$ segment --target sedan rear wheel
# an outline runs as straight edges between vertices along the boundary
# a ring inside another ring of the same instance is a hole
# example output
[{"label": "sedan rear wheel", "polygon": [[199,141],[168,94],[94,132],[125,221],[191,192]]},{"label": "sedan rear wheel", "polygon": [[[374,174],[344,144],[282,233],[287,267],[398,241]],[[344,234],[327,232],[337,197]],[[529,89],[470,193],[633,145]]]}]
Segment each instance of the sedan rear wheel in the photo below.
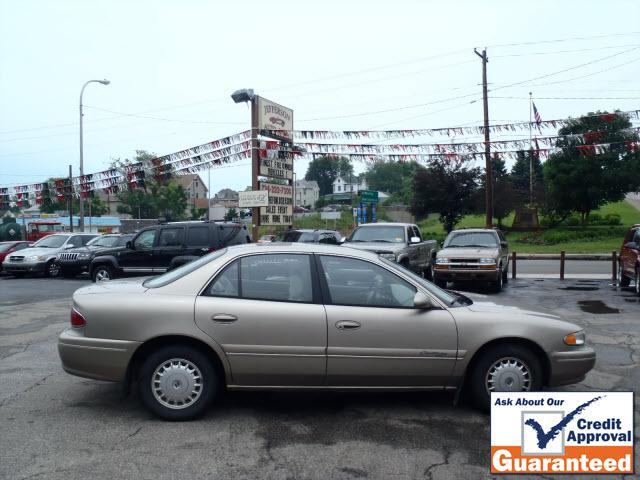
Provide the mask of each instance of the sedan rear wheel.
[{"label": "sedan rear wheel", "polygon": [[490,392],[510,392],[533,391],[538,390],[542,384],[542,370],[540,361],[528,348],[517,345],[504,345],[490,348],[478,358],[471,370],[467,382],[472,402],[481,409],[486,410],[490,404]]},{"label": "sedan rear wheel", "polygon": [[202,414],[206,409],[219,391],[218,379],[212,364],[205,354],[191,347],[179,345],[164,347],[151,354],[143,363],[139,382],[140,396],[147,408],[155,415],[165,420],[180,421],[192,419]]}]

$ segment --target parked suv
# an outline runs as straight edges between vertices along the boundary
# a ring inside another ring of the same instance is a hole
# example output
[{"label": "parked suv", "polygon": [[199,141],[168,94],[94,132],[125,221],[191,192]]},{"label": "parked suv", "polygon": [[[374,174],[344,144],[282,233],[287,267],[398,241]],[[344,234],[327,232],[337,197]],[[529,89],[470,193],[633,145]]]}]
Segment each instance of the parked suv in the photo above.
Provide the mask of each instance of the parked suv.
[{"label": "parked suv", "polygon": [[640,296],[640,224],[636,224],[631,227],[624,238],[620,251],[618,266],[618,276],[621,288],[629,286],[632,280],[636,294]]},{"label": "parked suv", "polygon": [[315,243],[339,245],[342,237],[340,233],[334,230],[312,229],[289,229],[282,236],[282,242]]},{"label": "parked suv", "polygon": [[65,277],[76,276],[82,273],[87,273],[91,264],[92,259],[97,255],[106,250],[112,250],[118,248],[122,250],[126,249],[126,243],[133,238],[133,234],[105,234],[97,237],[88,242],[85,246],[78,248],[70,249],[59,253],[56,261],[59,268],[59,275]]},{"label": "parked suv", "polygon": [[127,242],[124,249],[118,247],[101,251],[91,261],[89,272],[93,281],[109,280],[118,277],[126,276],[159,274],[189,262],[210,252],[229,246],[250,243],[250,236],[245,225],[239,223],[225,222],[195,221],[191,222],[176,222],[158,225],[143,229],[131,240]]},{"label": "parked suv", "polygon": [[6,257],[3,263],[3,269],[17,278],[30,273],[44,273],[49,276],[54,277],[58,275],[59,269],[56,259],[58,253],[69,249],[81,247],[97,236],[94,234],[88,234],[63,233],[49,235],[42,238],[30,247],[11,254]]},{"label": "parked suv", "polygon": [[447,282],[487,282],[499,292],[508,280],[508,243],[502,232],[491,229],[463,229],[450,232],[446,239],[441,250],[437,253],[434,271],[434,282],[439,286],[444,287]]}]

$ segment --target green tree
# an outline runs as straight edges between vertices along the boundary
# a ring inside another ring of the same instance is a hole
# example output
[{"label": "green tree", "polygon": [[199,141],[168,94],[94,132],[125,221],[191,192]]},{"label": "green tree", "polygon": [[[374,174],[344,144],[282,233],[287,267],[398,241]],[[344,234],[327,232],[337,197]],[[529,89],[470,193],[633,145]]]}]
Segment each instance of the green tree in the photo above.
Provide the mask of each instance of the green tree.
[{"label": "green tree", "polygon": [[106,204],[100,198],[96,196],[92,194],[87,201],[86,212],[88,216],[90,210],[92,216],[96,217],[100,217],[108,212],[108,208]]},{"label": "green tree", "polygon": [[230,208],[226,213],[224,217],[224,220],[227,221],[231,221],[235,220],[238,216],[238,214],[235,208]]},{"label": "green tree", "polygon": [[305,177],[306,181],[314,180],[318,183],[320,195],[326,195],[333,192],[333,183],[339,175],[346,179],[353,174],[353,168],[348,159],[344,157],[336,158],[321,156],[314,159],[309,163]]},{"label": "green tree", "polygon": [[418,170],[424,168],[416,162],[379,161],[371,165],[365,174],[368,187],[372,190],[381,191],[390,193],[393,199],[406,203],[410,203],[413,195],[413,177]]},{"label": "green tree", "polygon": [[429,213],[438,212],[440,216],[440,220],[448,234],[464,215],[474,211],[475,201],[479,184],[480,168],[470,168],[465,160],[453,160],[446,162],[434,160],[430,162],[428,168],[417,170],[414,179],[414,196],[411,208],[414,215],[425,216]]},{"label": "green tree", "polygon": [[[499,157],[496,153],[492,158],[493,202],[493,216],[498,222],[498,226],[502,229],[502,221],[515,209],[517,202],[517,196],[509,174],[506,169],[505,161]],[[476,207],[478,212],[484,212],[486,204],[486,191],[485,187],[486,175],[481,175],[480,181],[481,185],[476,196]]]},{"label": "green tree", "polygon": [[185,211],[187,207],[187,196],[182,186],[172,180],[165,184],[159,184],[155,183],[151,187],[152,204],[155,208],[159,215],[164,217],[168,221],[174,221],[183,219],[185,215]]},{"label": "green tree", "polygon": [[509,176],[514,191],[517,196],[518,206],[528,204],[530,197],[530,162],[533,161],[534,180],[533,189],[533,199],[534,203],[542,203],[544,195],[544,183],[543,168],[538,154],[531,150],[521,150],[517,152],[516,160],[512,168]]},{"label": "green tree", "polygon": [[[555,143],[559,151],[551,155],[544,165],[544,171],[548,209],[553,211],[576,212],[580,213],[582,226],[586,224],[590,212],[609,202],[621,201],[627,192],[640,189],[640,152],[628,151],[626,142],[638,141],[638,135],[630,129],[632,125],[627,116],[617,111],[613,114],[597,112],[568,122],[559,132],[562,137]],[[597,152],[587,146],[596,144],[609,145],[605,150]]]}]

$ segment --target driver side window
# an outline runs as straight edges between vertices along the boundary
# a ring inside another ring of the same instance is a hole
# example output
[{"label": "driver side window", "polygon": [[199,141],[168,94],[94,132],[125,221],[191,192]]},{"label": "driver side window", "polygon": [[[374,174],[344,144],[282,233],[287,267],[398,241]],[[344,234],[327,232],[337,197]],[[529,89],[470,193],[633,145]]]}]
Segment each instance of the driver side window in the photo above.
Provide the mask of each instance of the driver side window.
[{"label": "driver side window", "polygon": [[321,256],[321,264],[328,286],[331,304],[342,305],[387,308],[413,308],[415,295],[417,290],[414,286],[385,269],[379,266],[363,260],[339,257]]},{"label": "driver side window", "polygon": [[135,240],[134,243],[135,250],[140,251],[144,251],[151,250],[154,244],[157,231],[155,230],[149,230],[141,232]]}]

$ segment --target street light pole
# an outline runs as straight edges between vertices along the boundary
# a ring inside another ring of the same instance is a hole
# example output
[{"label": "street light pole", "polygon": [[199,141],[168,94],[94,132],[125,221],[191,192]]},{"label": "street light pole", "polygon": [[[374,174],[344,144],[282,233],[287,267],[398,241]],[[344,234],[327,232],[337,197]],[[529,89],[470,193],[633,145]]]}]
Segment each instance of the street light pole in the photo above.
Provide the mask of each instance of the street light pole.
[{"label": "street light pole", "polygon": [[84,204],[82,196],[82,177],[84,176],[83,161],[83,105],[82,101],[84,90],[89,83],[99,83],[105,85],[109,85],[110,81],[105,79],[102,80],[88,80],[83,86],[80,93],[79,110],[79,132],[80,154],[80,185],[79,212],[79,229],[82,233],[84,230]]}]

